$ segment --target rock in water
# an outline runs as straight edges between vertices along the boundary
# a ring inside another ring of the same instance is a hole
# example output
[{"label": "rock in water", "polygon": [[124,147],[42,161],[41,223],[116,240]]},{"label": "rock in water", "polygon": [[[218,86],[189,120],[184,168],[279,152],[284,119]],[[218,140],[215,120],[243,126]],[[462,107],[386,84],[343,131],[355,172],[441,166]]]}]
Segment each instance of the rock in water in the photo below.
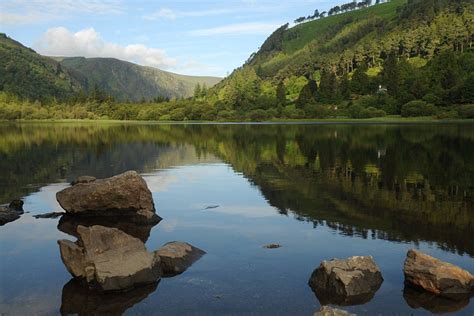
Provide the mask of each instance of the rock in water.
[{"label": "rock in water", "polygon": [[79,183],[75,185],[58,192],[56,196],[59,203],[67,213],[77,215],[110,216],[131,215],[141,215],[147,219],[153,220],[156,215],[152,195],[143,178],[138,175],[135,171],[129,171],[119,175],[105,179],[97,180],[85,183]]},{"label": "rock in water", "polygon": [[171,242],[166,244],[155,253],[161,258],[161,264],[164,275],[169,276],[177,275],[182,273],[205,254],[206,252],[187,243],[181,242]]},{"label": "rock in water", "polygon": [[330,307],[331,306],[322,306],[320,310],[313,315],[316,316],[356,316],[355,314],[351,314],[346,311]]},{"label": "rock in water", "polygon": [[81,183],[88,183],[93,182],[97,179],[95,177],[89,176],[80,176],[76,178],[77,179],[73,181],[72,180],[71,185],[75,185]]},{"label": "rock in water", "polygon": [[2,226],[8,223],[16,220],[20,218],[20,215],[24,213],[23,208],[23,201],[19,200],[14,200],[7,206],[0,206],[0,226]]},{"label": "rock in water", "polygon": [[474,276],[468,272],[454,265],[437,259],[414,249],[408,251],[404,267],[405,282],[413,286],[424,289],[424,290],[435,294],[441,296],[449,297],[455,299],[459,298],[462,299],[473,291],[474,280]]},{"label": "rock in water", "polygon": [[62,260],[70,273],[75,277],[83,279],[93,287],[97,287],[104,291],[130,289],[137,285],[154,283],[160,279],[161,275],[160,258],[156,255],[147,251],[143,242],[115,228],[111,228],[100,226],[94,226],[90,227],[78,226],[77,230],[79,237],[78,241],[74,243],[68,240],[58,240]]},{"label": "rock in water", "polygon": [[356,256],[343,260],[339,259],[335,259],[328,261],[323,261],[318,268],[315,269],[310,278],[309,283],[322,305],[330,304],[347,305],[362,304],[370,301],[383,282],[383,279],[380,270],[371,256]]}]

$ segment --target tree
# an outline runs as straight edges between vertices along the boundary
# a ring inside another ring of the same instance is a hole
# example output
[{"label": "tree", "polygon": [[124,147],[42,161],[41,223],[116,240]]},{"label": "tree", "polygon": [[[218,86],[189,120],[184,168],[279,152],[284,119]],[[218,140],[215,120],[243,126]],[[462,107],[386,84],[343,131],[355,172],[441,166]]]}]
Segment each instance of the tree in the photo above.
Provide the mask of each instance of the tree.
[{"label": "tree", "polygon": [[351,87],[351,91],[357,94],[366,94],[369,90],[370,84],[370,80],[367,74],[368,67],[365,61],[364,60],[357,68],[354,73],[352,78]]},{"label": "tree", "polygon": [[195,99],[200,97],[202,92],[200,83],[197,83],[194,89],[194,97]]},{"label": "tree", "polygon": [[338,86],[337,79],[335,74],[333,70],[324,69],[321,74],[321,77],[319,93],[321,97],[322,101],[333,102],[337,100],[339,98],[338,93]]},{"label": "tree", "polygon": [[298,99],[296,100],[296,104],[297,108],[302,109],[308,104],[314,103],[315,101],[313,94],[311,90],[310,84],[308,81],[308,84],[304,86],[299,95]]},{"label": "tree", "polygon": [[280,81],[278,85],[276,90],[276,94],[278,105],[280,105],[284,106],[286,103],[286,89],[283,81]]},{"label": "tree", "polygon": [[400,83],[400,75],[398,67],[398,60],[396,54],[392,51],[388,56],[385,61],[383,65],[382,77],[383,83],[387,86],[387,90],[389,94],[396,97],[398,95]]},{"label": "tree", "polygon": [[341,97],[346,100],[350,98],[351,93],[350,92],[350,82],[347,74],[344,74],[341,79],[340,81],[339,88]]}]

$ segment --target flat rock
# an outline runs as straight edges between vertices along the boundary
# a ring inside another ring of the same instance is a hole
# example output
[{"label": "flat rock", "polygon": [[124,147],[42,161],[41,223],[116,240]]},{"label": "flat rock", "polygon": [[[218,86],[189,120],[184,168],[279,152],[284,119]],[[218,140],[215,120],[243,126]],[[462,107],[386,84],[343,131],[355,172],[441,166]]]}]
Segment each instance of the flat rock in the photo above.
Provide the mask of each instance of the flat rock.
[{"label": "flat rock", "polygon": [[474,276],[469,272],[449,263],[437,259],[414,249],[408,251],[404,266],[405,283],[417,287],[434,294],[441,296],[449,297],[453,299],[462,299],[466,296],[469,296],[473,290],[474,280]]},{"label": "flat rock", "polygon": [[184,242],[178,242],[174,241],[166,244],[155,253],[160,257],[161,261],[162,270],[165,276],[171,276],[183,273],[186,269],[190,267],[193,263],[200,259],[206,252],[189,244]]},{"label": "flat rock", "polygon": [[60,205],[67,213],[76,215],[101,216],[140,215],[147,219],[152,220],[156,215],[152,195],[143,178],[139,176],[137,172],[133,171],[129,171],[124,173],[110,178],[97,180],[90,182],[76,184],[57,193],[56,197]]},{"label": "flat rock", "polygon": [[105,315],[123,315],[126,311],[146,298],[156,290],[158,283],[141,286],[128,291],[106,292],[91,289],[86,285],[76,279],[72,279],[63,287],[62,294],[62,299],[60,311],[61,315],[90,315],[94,316]]},{"label": "flat rock", "polygon": [[329,306],[322,306],[320,310],[313,315],[316,316],[357,316],[354,314],[350,314],[349,312],[339,309],[333,308]]},{"label": "flat rock", "polygon": [[79,238],[75,243],[68,240],[58,240],[62,260],[68,270],[73,276],[84,280],[91,286],[105,291],[129,289],[142,284],[148,284],[156,282],[161,278],[160,258],[147,250],[142,241],[117,229],[97,225],[90,227],[78,226],[77,230]]},{"label": "flat rock", "polygon": [[14,200],[7,206],[0,206],[0,226],[2,226],[8,223],[16,220],[20,218],[20,214],[21,215],[24,213],[23,208],[23,201],[19,200]]},{"label": "flat rock", "polygon": [[263,246],[263,248],[270,249],[277,249],[283,247],[279,244],[271,243],[273,244],[267,244]]},{"label": "flat rock", "polygon": [[48,213],[35,215],[33,215],[34,218],[39,219],[45,219],[49,218],[54,219],[59,217],[65,214],[64,212],[52,212]]},{"label": "flat rock", "polygon": [[366,303],[372,299],[375,293],[382,284],[383,280],[380,270],[371,256],[357,256],[346,259],[335,259],[328,261],[323,261],[318,268],[315,269],[310,278],[309,283],[316,295],[322,305],[332,304],[345,305],[353,305]]}]

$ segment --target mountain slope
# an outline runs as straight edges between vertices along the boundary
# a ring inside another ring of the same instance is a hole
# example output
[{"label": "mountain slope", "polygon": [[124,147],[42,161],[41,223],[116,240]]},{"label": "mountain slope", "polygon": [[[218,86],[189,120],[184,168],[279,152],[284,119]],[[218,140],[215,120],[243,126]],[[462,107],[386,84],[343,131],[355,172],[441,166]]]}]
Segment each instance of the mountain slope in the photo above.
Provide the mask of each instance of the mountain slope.
[{"label": "mountain slope", "polygon": [[65,69],[56,61],[38,54],[33,50],[28,48],[8,37],[4,34],[0,32],[0,91],[4,91],[25,98],[34,100],[38,99],[42,100],[53,97],[60,98],[65,98],[81,90],[82,86],[80,79],[76,78],[66,69]]},{"label": "mountain slope", "polygon": [[111,58],[93,58],[72,57],[68,58],[56,58],[63,66],[79,76],[86,78],[87,82],[85,89],[90,90],[96,85],[102,90],[111,95],[120,101],[139,101],[143,99],[149,100],[159,96],[168,97],[170,98],[175,97],[179,98],[192,96],[196,84],[205,84],[209,87],[213,86],[222,79],[215,77],[201,77],[180,75],[150,67],[141,66],[128,62]]}]

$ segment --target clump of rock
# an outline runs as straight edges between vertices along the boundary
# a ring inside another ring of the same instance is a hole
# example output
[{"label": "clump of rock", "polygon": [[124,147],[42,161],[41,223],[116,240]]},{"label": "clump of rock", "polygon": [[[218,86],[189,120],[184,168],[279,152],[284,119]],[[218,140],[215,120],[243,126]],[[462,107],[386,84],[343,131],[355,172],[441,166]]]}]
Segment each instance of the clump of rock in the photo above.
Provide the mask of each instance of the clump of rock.
[{"label": "clump of rock", "polygon": [[474,290],[474,276],[470,273],[454,265],[437,259],[414,249],[408,251],[404,267],[405,282],[409,285],[419,288],[436,295],[457,299],[461,299],[471,294]]},{"label": "clump of rock", "polygon": [[131,288],[138,285],[154,283],[160,279],[162,273],[160,261],[160,257],[151,252],[148,252],[143,242],[115,228],[99,226],[86,227],[78,226],[77,230],[79,238],[77,242],[66,240],[58,240],[62,261],[73,276],[84,280],[91,286],[104,290],[121,290]]},{"label": "clump of rock", "polygon": [[205,254],[206,252],[189,244],[184,242],[171,242],[166,244],[155,253],[160,257],[161,261],[161,267],[163,272],[165,276],[173,276],[182,273]]},{"label": "clump of rock", "polygon": [[78,179],[78,183],[57,193],[56,197],[60,205],[68,214],[86,216],[110,216],[141,215],[144,221],[157,221],[152,195],[143,178],[135,171],[129,171],[111,178],[95,180],[89,179],[85,180]]},{"label": "clump of rock", "polygon": [[20,214],[21,215],[24,213],[23,206],[23,201],[19,200],[14,200],[7,206],[0,206],[0,226],[2,226],[8,223],[16,220],[20,218]]},{"label": "clump of rock", "polygon": [[379,268],[371,256],[355,256],[347,259],[335,259],[328,261],[323,261],[318,268],[315,269],[310,278],[309,283],[322,305],[330,304],[347,305],[362,304],[368,302],[372,298],[383,282],[383,278]]}]

